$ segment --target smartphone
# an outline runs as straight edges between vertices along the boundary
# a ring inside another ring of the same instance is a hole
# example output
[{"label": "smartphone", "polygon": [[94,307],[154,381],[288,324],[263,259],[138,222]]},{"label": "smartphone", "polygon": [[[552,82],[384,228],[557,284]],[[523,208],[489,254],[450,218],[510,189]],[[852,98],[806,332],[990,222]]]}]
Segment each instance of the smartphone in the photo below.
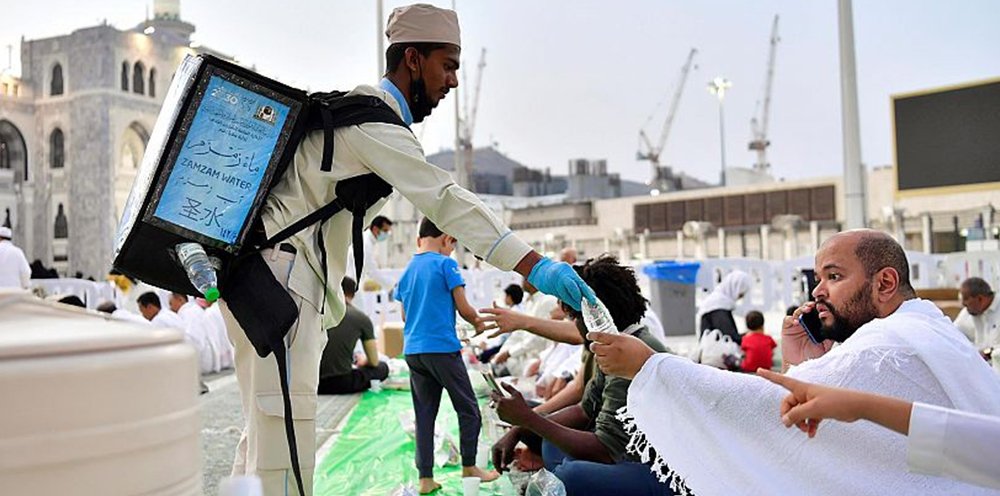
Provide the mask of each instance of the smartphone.
[{"label": "smartphone", "polygon": [[807,335],[813,343],[820,344],[824,340],[821,335],[822,322],[819,316],[819,311],[814,308],[809,312],[800,313],[799,320],[800,324],[805,330]]},{"label": "smartphone", "polygon": [[508,393],[500,387],[495,378],[492,371],[481,371],[482,375],[489,386],[492,390],[504,396],[508,396]]}]

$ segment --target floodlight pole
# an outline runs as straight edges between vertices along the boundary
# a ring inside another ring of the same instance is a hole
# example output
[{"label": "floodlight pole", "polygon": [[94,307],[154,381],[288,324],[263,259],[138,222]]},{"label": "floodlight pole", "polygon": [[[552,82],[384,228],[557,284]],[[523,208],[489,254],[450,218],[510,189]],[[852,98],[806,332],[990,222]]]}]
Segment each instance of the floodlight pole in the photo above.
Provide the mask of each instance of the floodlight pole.
[{"label": "floodlight pole", "polygon": [[726,91],[732,86],[732,82],[722,77],[717,77],[708,83],[708,91],[718,98],[719,106],[719,119],[720,139],[721,161],[720,186],[724,187],[726,183],[725,173],[726,167],[724,132],[724,99]]},{"label": "floodlight pole", "polygon": [[846,215],[844,228],[848,229],[867,228],[865,181],[865,171],[861,159],[859,120],[852,6],[851,0],[838,0],[839,42],[841,82],[842,120],[843,144],[845,209]]}]

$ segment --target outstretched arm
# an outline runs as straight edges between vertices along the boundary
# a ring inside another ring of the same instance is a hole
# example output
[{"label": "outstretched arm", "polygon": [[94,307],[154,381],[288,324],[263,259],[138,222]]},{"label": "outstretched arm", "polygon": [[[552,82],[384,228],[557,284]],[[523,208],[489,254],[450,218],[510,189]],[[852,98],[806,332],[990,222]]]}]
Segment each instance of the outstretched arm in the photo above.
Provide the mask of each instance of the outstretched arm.
[{"label": "outstretched arm", "polygon": [[515,265],[515,270],[524,276],[534,286],[543,293],[555,296],[573,308],[579,311],[581,302],[584,298],[591,304],[596,303],[596,296],[593,291],[580,277],[570,264],[563,262],[555,262],[550,259],[541,257],[536,251],[530,251]]},{"label": "outstretched arm", "polygon": [[805,382],[764,369],[758,369],[757,374],[787,389],[791,393],[782,400],[780,412],[782,421],[786,427],[796,426],[811,438],[815,436],[820,421],[827,418],[847,422],[863,419],[871,421],[904,435],[908,434],[912,407],[913,403],[895,398],[848,389],[828,387]]},{"label": "outstretched arm", "polygon": [[557,263],[543,257],[517,236],[474,194],[456,185],[449,173],[427,162],[420,145],[412,133],[393,125],[380,123],[368,123],[342,129],[344,141],[364,165],[390,184],[429,218],[444,232],[453,236],[490,264],[505,270],[513,269],[524,276],[543,293],[554,295],[578,310],[581,299],[585,298],[592,303],[596,301],[593,291],[586,285],[569,264],[562,262]]},{"label": "outstretched arm", "polygon": [[484,331],[484,325],[475,309],[471,305],[468,301],[465,295],[465,290],[464,286],[458,286],[451,290],[456,309],[461,317],[467,322],[475,327],[477,335]]},{"label": "outstretched arm", "polygon": [[570,321],[539,318],[522,313],[507,309],[494,307],[481,309],[482,319],[486,330],[497,329],[489,337],[495,337],[505,333],[509,333],[518,330],[524,330],[554,341],[572,344],[582,344],[583,340],[574,323]]},{"label": "outstretched arm", "polygon": [[590,349],[594,354],[597,364],[606,374],[613,375],[631,380],[635,377],[646,363],[656,352],[640,339],[626,334],[612,334],[600,332],[589,332],[586,337],[591,340]]}]

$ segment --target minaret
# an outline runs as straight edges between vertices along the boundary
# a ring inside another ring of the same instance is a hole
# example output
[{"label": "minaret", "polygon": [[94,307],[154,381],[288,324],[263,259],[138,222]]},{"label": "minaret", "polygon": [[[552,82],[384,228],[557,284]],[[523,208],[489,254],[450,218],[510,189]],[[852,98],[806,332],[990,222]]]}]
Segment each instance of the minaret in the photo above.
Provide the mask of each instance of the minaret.
[{"label": "minaret", "polygon": [[183,44],[189,43],[191,35],[195,30],[195,26],[182,20],[180,14],[180,0],[153,0],[153,18],[144,22],[136,29],[150,35],[161,36],[168,32],[167,40],[174,43]]},{"label": "minaret", "polygon": [[180,21],[180,0],[154,0],[154,19],[159,20],[165,20]]}]

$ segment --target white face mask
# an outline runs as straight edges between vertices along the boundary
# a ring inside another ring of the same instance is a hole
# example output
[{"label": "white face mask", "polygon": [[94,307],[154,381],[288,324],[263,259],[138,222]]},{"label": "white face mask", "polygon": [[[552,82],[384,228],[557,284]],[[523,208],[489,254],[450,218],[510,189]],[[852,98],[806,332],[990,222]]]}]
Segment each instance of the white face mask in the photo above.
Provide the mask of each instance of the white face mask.
[{"label": "white face mask", "polygon": [[385,231],[380,231],[376,236],[376,241],[381,242],[385,241],[389,238],[389,233]]}]

